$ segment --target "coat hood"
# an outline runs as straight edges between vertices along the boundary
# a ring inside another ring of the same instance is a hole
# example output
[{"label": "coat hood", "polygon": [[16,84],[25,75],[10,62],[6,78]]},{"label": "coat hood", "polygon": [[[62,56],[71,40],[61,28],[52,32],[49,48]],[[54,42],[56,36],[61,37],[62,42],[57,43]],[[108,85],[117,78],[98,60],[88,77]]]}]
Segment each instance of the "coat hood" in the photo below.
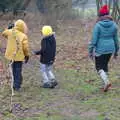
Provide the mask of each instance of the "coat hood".
[{"label": "coat hood", "polygon": [[48,26],[46,25],[42,27],[42,32],[43,36],[50,36],[54,33],[51,26]]},{"label": "coat hood", "polygon": [[114,23],[113,21],[109,20],[102,20],[104,21],[99,21],[98,24],[100,24],[102,27],[107,28],[112,27]]},{"label": "coat hood", "polygon": [[20,19],[16,21],[15,24],[15,29],[16,29],[21,32],[23,33],[27,33],[27,26],[25,22],[22,20]]}]

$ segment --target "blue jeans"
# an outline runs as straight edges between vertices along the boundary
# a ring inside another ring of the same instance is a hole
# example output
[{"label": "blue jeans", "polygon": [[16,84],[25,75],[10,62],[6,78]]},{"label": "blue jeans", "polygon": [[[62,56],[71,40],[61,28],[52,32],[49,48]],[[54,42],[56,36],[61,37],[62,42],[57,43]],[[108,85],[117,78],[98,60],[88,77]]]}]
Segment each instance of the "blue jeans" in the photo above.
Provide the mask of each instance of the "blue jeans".
[{"label": "blue jeans", "polygon": [[13,87],[17,89],[21,88],[22,80],[22,61],[15,61],[14,63],[13,61],[12,67],[14,80]]}]

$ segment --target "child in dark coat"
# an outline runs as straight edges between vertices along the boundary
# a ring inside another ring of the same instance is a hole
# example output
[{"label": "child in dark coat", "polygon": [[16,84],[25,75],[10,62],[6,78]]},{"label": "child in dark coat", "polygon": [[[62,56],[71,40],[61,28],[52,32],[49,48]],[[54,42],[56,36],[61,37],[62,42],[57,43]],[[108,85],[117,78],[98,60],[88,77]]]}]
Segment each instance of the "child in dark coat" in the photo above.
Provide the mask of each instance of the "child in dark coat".
[{"label": "child in dark coat", "polygon": [[41,49],[38,51],[34,51],[35,56],[36,55],[40,55],[41,70],[43,78],[43,86],[41,87],[46,88],[53,88],[58,84],[52,71],[52,67],[55,59],[56,51],[56,40],[53,32],[51,26],[43,26],[42,31],[43,36],[44,36],[41,42]]},{"label": "child in dark coat", "polygon": [[111,85],[111,84],[108,78],[108,64],[110,59],[112,55],[113,54],[115,58],[117,57],[119,48],[119,44],[118,40],[117,31],[118,31],[116,23],[114,22],[112,18],[109,14],[109,9],[107,5],[103,5],[99,11],[99,17],[96,24],[95,25],[93,31],[92,40],[89,46],[89,55],[92,59],[93,57],[93,53],[95,50],[95,63],[96,69],[97,71],[104,83],[104,92],[108,91],[108,89]]}]

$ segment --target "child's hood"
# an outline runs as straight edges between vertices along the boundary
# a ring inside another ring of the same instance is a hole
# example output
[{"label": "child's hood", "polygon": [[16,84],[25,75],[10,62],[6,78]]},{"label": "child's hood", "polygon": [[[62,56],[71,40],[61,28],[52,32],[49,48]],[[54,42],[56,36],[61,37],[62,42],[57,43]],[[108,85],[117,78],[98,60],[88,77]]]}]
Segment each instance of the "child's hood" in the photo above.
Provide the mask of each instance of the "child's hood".
[{"label": "child's hood", "polygon": [[49,38],[47,39],[54,37],[55,37],[55,33],[51,34],[47,36],[42,37],[45,39]]},{"label": "child's hood", "polygon": [[15,23],[15,29],[16,29],[21,32],[23,33],[27,33],[27,27],[26,23],[22,20],[17,20]]}]

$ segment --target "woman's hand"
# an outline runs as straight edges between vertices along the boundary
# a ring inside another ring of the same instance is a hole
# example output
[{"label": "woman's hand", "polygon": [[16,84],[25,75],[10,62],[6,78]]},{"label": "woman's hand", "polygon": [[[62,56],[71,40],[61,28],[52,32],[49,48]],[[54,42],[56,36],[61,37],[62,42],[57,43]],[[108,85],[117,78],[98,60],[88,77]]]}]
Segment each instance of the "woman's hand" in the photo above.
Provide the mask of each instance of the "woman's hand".
[{"label": "woman's hand", "polygon": [[115,53],[114,55],[114,59],[117,59],[118,53]]}]

